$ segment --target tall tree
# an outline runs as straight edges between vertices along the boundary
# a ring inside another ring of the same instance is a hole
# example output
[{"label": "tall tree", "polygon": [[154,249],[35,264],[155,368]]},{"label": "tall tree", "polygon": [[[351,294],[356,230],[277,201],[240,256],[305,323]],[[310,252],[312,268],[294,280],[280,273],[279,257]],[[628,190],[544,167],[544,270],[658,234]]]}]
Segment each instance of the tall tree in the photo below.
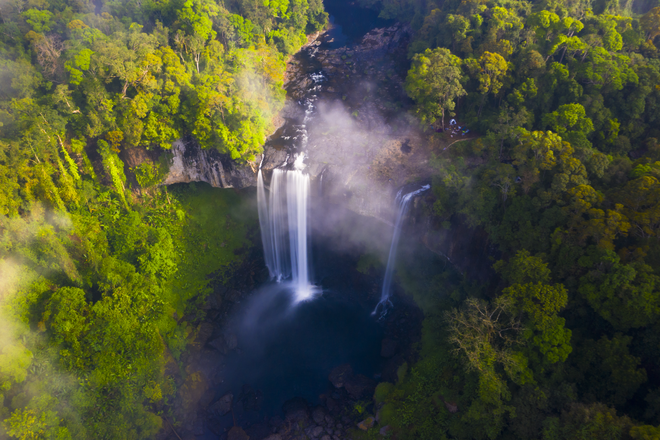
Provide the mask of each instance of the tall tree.
[{"label": "tall tree", "polygon": [[423,122],[433,123],[440,116],[442,128],[445,129],[445,111],[450,112],[450,116],[454,116],[455,100],[467,94],[461,83],[462,77],[460,66],[461,62],[459,58],[451,54],[450,50],[443,48],[428,49],[422,54],[418,54],[414,56],[411,68],[406,79],[405,88],[408,95],[417,103],[417,112]]}]

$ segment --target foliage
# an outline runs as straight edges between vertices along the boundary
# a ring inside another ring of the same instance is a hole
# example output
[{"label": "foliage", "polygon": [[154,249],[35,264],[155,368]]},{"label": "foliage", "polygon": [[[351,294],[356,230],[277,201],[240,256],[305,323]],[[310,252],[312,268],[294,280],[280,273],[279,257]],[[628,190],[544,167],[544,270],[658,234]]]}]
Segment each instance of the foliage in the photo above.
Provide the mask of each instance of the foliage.
[{"label": "foliage", "polygon": [[[476,2],[401,0],[360,0],[362,5],[380,10],[381,17],[407,21],[412,29],[406,90],[415,103],[414,109],[423,124],[432,123],[448,111],[480,138],[455,144],[448,134],[433,133],[427,140],[434,155],[432,226],[445,231],[463,222],[475,236],[489,236],[483,251],[492,260],[494,273],[471,273],[468,267],[463,281],[434,274],[445,283],[440,290],[402,276],[402,283],[426,313],[421,357],[404,380],[378,395],[398,438],[423,438],[423,425],[432,423],[436,438],[536,438],[553,439],[608,438],[657,438],[658,339],[649,335],[657,333],[659,321],[660,219],[660,130],[660,10],[655,2],[621,3],[606,1]],[[458,402],[459,412],[449,415],[444,413],[446,402]],[[469,288],[470,276],[482,281]],[[435,406],[428,395],[438,392]],[[425,376],[414,375],[430,365]]]}]

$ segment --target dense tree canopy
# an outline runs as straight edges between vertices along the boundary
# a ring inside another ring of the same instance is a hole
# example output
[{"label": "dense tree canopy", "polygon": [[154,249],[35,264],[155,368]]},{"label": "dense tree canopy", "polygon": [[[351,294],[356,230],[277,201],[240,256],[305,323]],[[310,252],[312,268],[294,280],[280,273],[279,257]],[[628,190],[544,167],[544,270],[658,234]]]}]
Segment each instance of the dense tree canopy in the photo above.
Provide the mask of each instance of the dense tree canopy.
[{"label": "dense tree canopy", "polygon": [[[581,438],[657,438],[660,413],[658,399],[660,359],[658,355],[660,247],[658,239],[660,104],[660,8],[656,2],[562,1],[471,1],[361,0],[363,6],[379,9],[381,17],[408,21],[413,31],[406,89],[424,126],[443,116],[442,109],[454,112],[459,123],[480,134],[475,139],[458,143],[445,132],[429,134],[436,170],[432,195],[436,228],[447,230],[463,222],[486,233],[494,271],[486,284],[444,273],[442,287],[419,287],[408,279],[408,288],[427,299],[423,355],[411,374],[380,399],[398,438],[508,438],[576,439]],[[455,402],[460,410],[453,415],[441,402]]]}]

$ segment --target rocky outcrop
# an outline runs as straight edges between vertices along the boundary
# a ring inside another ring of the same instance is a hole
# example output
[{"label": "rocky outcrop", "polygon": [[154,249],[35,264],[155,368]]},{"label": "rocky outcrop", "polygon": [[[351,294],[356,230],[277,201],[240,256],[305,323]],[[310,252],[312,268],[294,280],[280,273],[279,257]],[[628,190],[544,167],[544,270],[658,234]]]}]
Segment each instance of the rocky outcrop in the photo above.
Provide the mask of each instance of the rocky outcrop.
[{"label": "rocky outcrop", "polygon": [[192,138],[175,141],[170,151],[169,173],[162,183],[166,185],[177,183],[183,183],[199,181],[206,182],[215,187],[226,188],[241,188],[256,185],[256,176],[253,169],[248,165],[239,164],[226,155],[221,154],[215,149],[201,149]]}]

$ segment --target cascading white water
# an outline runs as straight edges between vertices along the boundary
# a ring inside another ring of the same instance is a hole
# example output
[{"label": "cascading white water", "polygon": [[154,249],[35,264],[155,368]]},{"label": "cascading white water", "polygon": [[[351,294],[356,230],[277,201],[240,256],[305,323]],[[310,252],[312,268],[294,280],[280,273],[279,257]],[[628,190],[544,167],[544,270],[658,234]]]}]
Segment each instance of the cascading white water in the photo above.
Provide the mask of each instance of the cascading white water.
[{"label": "cascading white water", "polygon": [[[271,273],[271,277],[279,281],[288,278],[291,274],[288,237],[289,231],[289,226],[287,220],[287,204],[285,188],[286,186],[286,171],[278,169],[274,169],[270,184],[270,193],[269,202],[265,211],[268,234],[267,239],[270,239],[270,244],[264,244],[264,251],[266,258],[266,263]],[[270,257],[268,254],[269,247],[271,250]],[[260,216],[260,224],[263,222]]]},{"label": "cascading white water", "polygon": [[396,255],[402,227],[403,220],[409,208],[410,201],[417,195],[429,189],[431,185],[426,185],[421,188],[406,194],[402,196],[402,190],[397,194],[396,201],[398,204],[398,210],[393,233],[388,259],[387,265],[384,277],[380,300],[372,314],[376,314],[380,307],[384,312],[389,300],[394,268],[396,259]]},{"label": "cascading white water", "polygon": [[290,170],[274,169],[270,186],[270,198],[266,198],[265,187],[261,170],[258,175],[257,193],[259,218],[265,259],[271,278],[280,282],[290,277],[297,301],[308,299],[314,294],[314,287],[311,283],[311,272],[309,262],[309,242],[308,237],[309,231],[307,213],[310,183],[309,177],[300,170]]},{"label": "cascading white water", "polygon": [[[300,152],[295,161],[293,170],[274,169],[270,184],[270,195],[267,199],[260,163],[257,185],[258,210],[265,261],[271,277],[279,282],[291,278],[297,301],[308,299],[314,294],[315,289],[311,282],[312,275],[309,260],[308,219],[307,215],[310,186],[310,177],[302,171],[308,139],[307,125],[315,109],[314,103],[318,100],[322,84],[326,79],[322,72],[310,73],[310,78],[315,84],[310,93],[301,104],[304,108],[304,116],[301,124],[295,126],[296,134],[293,138]],[[286,166],[289,161],[289,155],[286,160],[281,166]],[[283,136],[282,139],[289,140],[291,136]]]},{"label": "cascading white water", "polygon": [[297,294],[298,300],[308,299],[312,294],[312,286],[310,282],[310,275],[308,255],[308,241],[307,208],[310,184],[309,176],[298,170],[287,171],[287,200],[292,278]]}]

